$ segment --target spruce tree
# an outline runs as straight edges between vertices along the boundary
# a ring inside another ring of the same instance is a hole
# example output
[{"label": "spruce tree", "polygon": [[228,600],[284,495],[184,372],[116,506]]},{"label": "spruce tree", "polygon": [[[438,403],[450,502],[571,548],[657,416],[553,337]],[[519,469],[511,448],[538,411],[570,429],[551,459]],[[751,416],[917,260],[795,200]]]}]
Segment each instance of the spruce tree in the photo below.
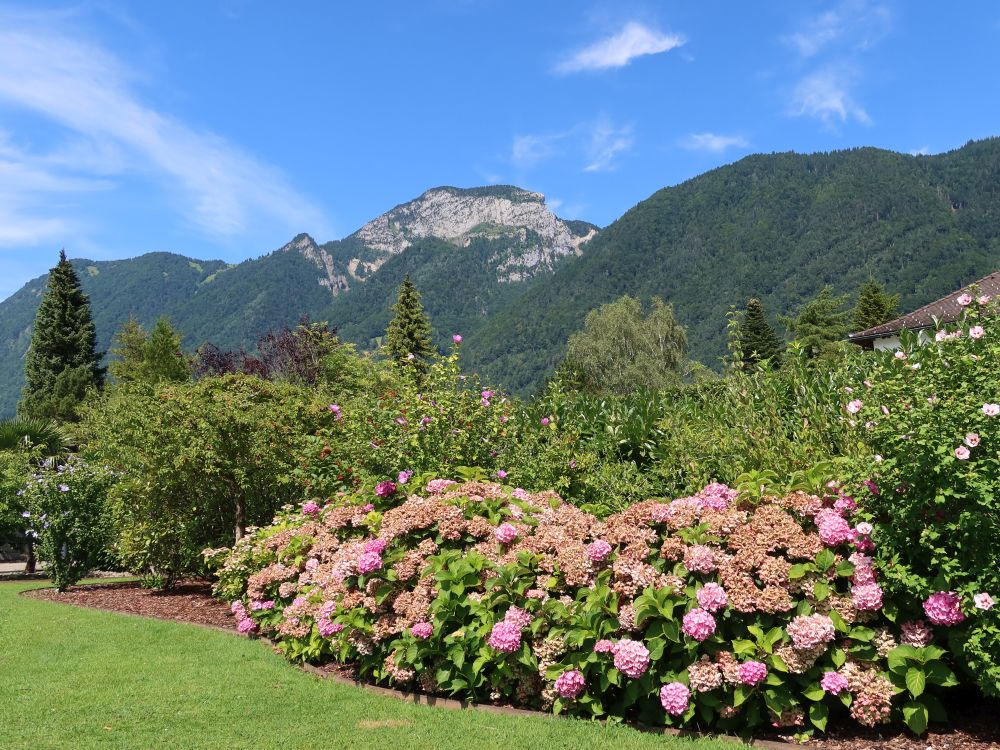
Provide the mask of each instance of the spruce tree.
[{"label": "spruce tree", "polygon": [[148,339],[148,335],[144,328],[134,316],[130,316],[114,336],[112,341],[114,346],[109,352],[115,358],[109,364],[108,368],[115,381],[122,383],[136,381],[142,379],[142,370],[145,358],[145,347]]},{"label": "spruce tree", "polygon": [[899,295],[889,295],[875,279],[871,278],[860,287],[857,304],[853,312],[852,320],[854,331],[859,332],[888,322],[896,317],[899,299]]},{"label": "spruce tree", "polygon": [[430,323],[422,305],[420,295],[407,274],[400,287],[397,303],[393,307],[394,316],[388,326],[386,333],[386,346],[390,357],[400,365],[413,367],[419,374],[426,371],[429,358],[433,354]]},{"label": "spruce tree", "polygon": [[768,322],[761,302],[755,298],[750,298],[739,326],[739,341],[740,359],[745,369],[751,369],[764,360],[768,360],[772,367],[779,366],[784,344],[782,340]]},{"label": "spruce tree", "polygon": [[801,344],[809,358],[831,355],[843,350],[843,346],[849,327],[850,311],[844,308],[847,302],[847,296],[834,296],[832,287],[826,285],[815,298],[802,306],[794,317],[782,317],[781,320],[797,342]]},{"label": "spruce tree", "polygon": [[191,379],[191,370],[188,361],[181,348],[181,337],[172,327],[166,317],[160,317],[151,332],[143,348],[142,378],[146,381],[154,384],[162,381],[181,382]]},{"label": "spruce tree", "polygon": [[62,250],[59,263],[50,271],[46,289],[35,317],[32,339],[25,361],[25,385],[18,408],[19,414],[30,417],[71,421],[77,419],[76,409],[89,389],[103,385],[104,369],[101,365],[102,354],[96,351],[96,333],[88,298],[82,291],[79,278]]}]

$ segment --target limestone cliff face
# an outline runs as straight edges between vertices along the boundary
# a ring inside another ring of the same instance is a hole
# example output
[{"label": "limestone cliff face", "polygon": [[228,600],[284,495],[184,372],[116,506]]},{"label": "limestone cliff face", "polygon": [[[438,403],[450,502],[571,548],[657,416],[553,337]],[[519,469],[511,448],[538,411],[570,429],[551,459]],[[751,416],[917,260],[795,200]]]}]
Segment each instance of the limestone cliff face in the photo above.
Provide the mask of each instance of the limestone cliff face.
[{"label": "limestone cliff face", "polygon": [[335,295],[370,277],[389,259],[403,252],[421,238],[436,238],[464,248],[477,239],[487,240],[496,248],[490,260],[495,266],[498,280],[502,282],[522,281],[537,274],[551,271],[556,261],[567,255],[579,255],[583,244],[597,235],[597,228],[578,222],[569,223],[559,218],[546,206],[543,195],[510,186],[492,186],[469,189],[443,187],[429,190],[415,200],[399,206],[367,223],[344,241],[319,246],[307,235],[301,235],[281,249],[300,252],[322,270],[320,282]]}]

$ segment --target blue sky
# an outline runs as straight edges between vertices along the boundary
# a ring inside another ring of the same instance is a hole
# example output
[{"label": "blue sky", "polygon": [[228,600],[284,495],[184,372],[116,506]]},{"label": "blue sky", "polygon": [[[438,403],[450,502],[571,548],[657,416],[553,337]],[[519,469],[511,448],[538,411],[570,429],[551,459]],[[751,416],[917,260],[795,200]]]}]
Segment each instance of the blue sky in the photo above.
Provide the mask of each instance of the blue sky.
[{"label": "blue sky", "polygon": [[376,215],[437,185],[515,184],[544,193],[557,214],[605,225],[652,192],[753,152],[832,150],[869,144],[910,153],[936,153],[1000,132],[1000,6],[991,2],[937,3],[867,0],[786,3],[472,0],[264,3],[235,0],[154,2],[6,3],[0,0],[0,299],[52,265],[60,246],[71,256],[106,260],[162,250],[234,262],[267,253],[303,230],[322,241],[345,236]]}]

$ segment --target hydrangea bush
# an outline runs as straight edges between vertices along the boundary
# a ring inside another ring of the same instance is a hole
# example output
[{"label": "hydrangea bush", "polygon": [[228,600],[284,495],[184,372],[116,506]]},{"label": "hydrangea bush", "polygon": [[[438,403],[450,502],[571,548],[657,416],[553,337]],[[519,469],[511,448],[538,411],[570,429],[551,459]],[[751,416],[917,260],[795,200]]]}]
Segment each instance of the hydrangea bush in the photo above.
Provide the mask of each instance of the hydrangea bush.
[{"label": "hydrangea bush", "polygon": [[911,622],[910,627],[945,633],[958,662],[987,695],[1000,696],[1000,608],[993,608],[993,598],[1000,595],[1000,336],[997,332],[996,303],[988,297],[969,294],[958,299],[967,308],[961,322],[931,334],[932,342],[922,346],[914,335],[905,336],[901,351],[885,353],[870,377],[846,394],[843,413],[870,446],[870,458],[862,462],[857,480],[865,518],[872,522],[871,535],[891,602],[887,613],[900,622]]},{"label": "hydrangea bush", "polygon": [[[340,497],[320,507],[286,508],[271,526],[255,531],[221,559],[216,594],[231,602],[242,632],[268,635],[291,660],[347,662],[372,681],[477,701],[492,701],[600,717],[623,717],[651,724],[684,725],[741,732],[766,724],[802,731],[825,728],[830,715],[838,712],[870,727],[899,716],[921,732],[920,716],[941,714],[935,691],[956,681],[927,633],[897,628],[883,613],[882,578],[870,555],[872,534],[856,527],[854,501],[834,490],[822,497],[799,492],[750,504],[725,485],[712,484],[696,495],[667,502],[648,500],[601,520],[547,492],[533,494],[501,485],[436,479],[420,494],[404,495],[405,487]],[[902,686],[893,678],[901,665],[906,676]]]}]

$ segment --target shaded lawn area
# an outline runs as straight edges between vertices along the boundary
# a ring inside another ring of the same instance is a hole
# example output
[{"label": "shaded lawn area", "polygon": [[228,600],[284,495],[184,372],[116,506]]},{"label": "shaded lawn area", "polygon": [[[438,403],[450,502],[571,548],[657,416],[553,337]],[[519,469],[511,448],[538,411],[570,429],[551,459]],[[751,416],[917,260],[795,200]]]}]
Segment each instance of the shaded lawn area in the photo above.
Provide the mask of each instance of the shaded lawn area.
[{"label": "shaded lawn area", "polygon": [[88,748],[271,749],[405,749],[546,750],[592,748],[631,750],[733,750],[741,746],[721,741],[691,740],[646,734],[620,726],[607,727],[594,722],[509,716],[417,706],[318,678],[296,669],[262,643],[197,626],[79,608],[18,596],[19,591],[38,587],[38,582],[0,583],[0,746],[5,749]]}]

